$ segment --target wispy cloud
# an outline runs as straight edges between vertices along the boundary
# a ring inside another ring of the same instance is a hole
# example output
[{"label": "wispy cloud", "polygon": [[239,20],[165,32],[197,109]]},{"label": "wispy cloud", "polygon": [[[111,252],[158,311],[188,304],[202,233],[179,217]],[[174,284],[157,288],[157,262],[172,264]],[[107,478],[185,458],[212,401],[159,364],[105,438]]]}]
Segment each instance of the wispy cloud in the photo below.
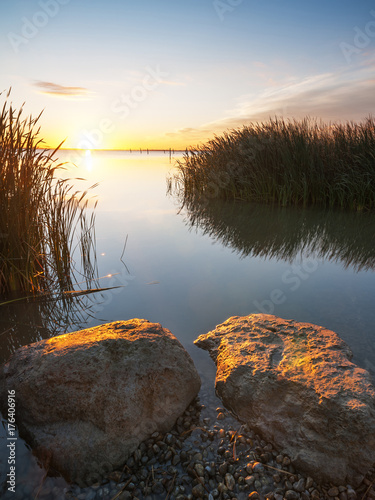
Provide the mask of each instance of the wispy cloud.
[{"label": "wispy cloud", "polygon": [[64,86],[50,82],[40,81],[33,82],[33,86],[37,88],[40,93],[41,93],[58,97],[87,97],[89,93],[88,89],[83,87],[71,86]]},{"label": "wispy cloud", "polygon": [[313,75],[303,78],[290,77],[288,82],[268,87],[256,95],[244,95],[239,98],[234,109],[228,113],[229,116],[205,124],[200,127],[183,129],[167,135],[175,138],[179,136],[185,141],[190,141],[220,133],[227,129],[237,128],[250,123],[268,120],[271,117],[279,117],[300,119],[308,116],[326,121],[345,121],[349,120],[358,121],[375,114],[374,92],[375,88],[374,73],[375,57],[354,68],[346,69],[336,73],[328,73]]}]

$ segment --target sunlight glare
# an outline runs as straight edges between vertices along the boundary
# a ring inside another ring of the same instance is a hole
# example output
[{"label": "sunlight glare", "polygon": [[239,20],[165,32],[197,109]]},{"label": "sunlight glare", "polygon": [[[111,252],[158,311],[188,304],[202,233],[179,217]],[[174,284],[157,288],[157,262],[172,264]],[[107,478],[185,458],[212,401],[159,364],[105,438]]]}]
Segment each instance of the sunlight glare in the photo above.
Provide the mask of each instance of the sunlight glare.
[{"label": "sunlight glare", "polygon": [[88,171],[92,171],[93,167],[93,163],[91,154],[91,150],[89,149],[87,149],[85,154],[85,158],[84,160],[85,166]]}]

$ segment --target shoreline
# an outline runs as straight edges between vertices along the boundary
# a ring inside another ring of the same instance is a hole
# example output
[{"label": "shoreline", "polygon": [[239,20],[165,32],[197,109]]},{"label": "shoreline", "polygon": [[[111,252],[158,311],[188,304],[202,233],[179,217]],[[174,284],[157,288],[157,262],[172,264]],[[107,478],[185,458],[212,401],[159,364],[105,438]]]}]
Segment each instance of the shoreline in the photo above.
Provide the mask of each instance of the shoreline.
[{"label": "shoreline", "polygon": [[98,500],[162,499],[175,500],[192,500],[196,498],[212,500],[250,499],[257,500],[318,500],[322,499],[355,500],[373,500],[375,496],[375,469],[371,469],[360,486],[355,490],[348,485],[336,486],[332,484],[319,485],[313,479],[298,473],[288,457],[275,450],[271,444],[264,441],[253,431],[233,418],[228,411],[218,404],[219,400],[212,391],[202,390],[199,397],[207,403],[202,405],[198,397],[178,419],[174,428],[163,436],[157,432],[141,444],[128,459],[122,469],[113,472],[99,482],[87,487],[72,485],[66,487],[52,486],[49,481],[32,490],[24,490],[19,483],[15,494],[5,494],[4,499],[33,498],[37,495],[38,500]]}]

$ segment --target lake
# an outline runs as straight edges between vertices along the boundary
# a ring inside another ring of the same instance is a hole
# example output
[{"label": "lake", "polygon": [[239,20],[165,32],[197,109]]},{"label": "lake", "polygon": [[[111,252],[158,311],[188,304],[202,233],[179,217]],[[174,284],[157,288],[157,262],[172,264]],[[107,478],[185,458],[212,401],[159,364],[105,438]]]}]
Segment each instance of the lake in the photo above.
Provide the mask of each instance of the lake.
[{"label": "lake", "polygon": [[[208,355],[193,345],[194,340],[231,316],[262,312],[323,326],[334,331],[349,344],[354,354],[353,361],[370,372],[375,378],[375,223],[373,215],[323,211],[315,209],[283,208],[235,203],[222,203],[212,195],[201,206],[181,208],[178,199],[167,194],[166,178],[180,154],[170,156],[162,152],[140,153],[96,151],[78,157],[78,153],[63,151],[58,154],[62,161],[75,160],[80,166],[63,174],[70,177],[85,177],[87,181],[77,181],[77,187],[82,190],[98,181],[98,186],[91,193],[98,198],[96,221],[97,261],[102,287],[121,286],[89,299],[90,309],[80,315],[81,323],[72,321],[63,331],[70,331],[107,322],[137,317],[160,323],[179,339],[191,355],[203,380],[202,401],[207,387],[213,388],[215,369]],[[40,304],[15,304],[2,309],[0,337],[1,360],[5,361],[14,348],[52,335]],[[19,467],[17,480],[37,484],[44,475],[23,442],[18,440]],[[6,480],[2,467],[0,492]],[[50,479],[59,485],[65,484],[62,479]],[[61,332],[61,327],[55,327],[54,333]],[[5,437],[4,421],[1,437]]]}]

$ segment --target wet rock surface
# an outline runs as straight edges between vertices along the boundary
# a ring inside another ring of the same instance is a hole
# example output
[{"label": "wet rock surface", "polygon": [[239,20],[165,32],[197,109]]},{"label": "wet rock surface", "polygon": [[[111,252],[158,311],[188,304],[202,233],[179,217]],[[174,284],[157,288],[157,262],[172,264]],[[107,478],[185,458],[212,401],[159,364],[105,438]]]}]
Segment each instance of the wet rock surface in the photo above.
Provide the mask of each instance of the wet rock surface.
[{"label": "wet rock surface", "polygon": [[[331,482],[335,484],[360,484],[366,471],[373,465],[375,458],[375,389],[371,382],[369,373],[350,362],[352,354],[346,343],[335,333],[319,326],[287,320],[264,314],[256,314],[245,317],[232,317],[208,334],[200,336],[194,343],[208,351],[217,365],[216,380],[216,390],[225,405],[239,420],[248,424],[264,438],[290,457],[294,465],[320,483]],[[291,500],[298,494],[303,495],[303,483],[298,481],[289,481],[288,496]],[[332,498],[339,497],[330,490]],[[282,460],[281,465],[289,465]]]},{"label": "wet rock surface", "polygon": [[[165,432],[171,429],[178,418],[196,396],[200,388],[200,378],[189,355],[174,335],[159,324],[137,319],[120,321],[51,338],[18,349],[0,371],[0,401],[6,406],[8,389],[16,392],[16,417],[20,432],[30,444],[46,469],[58,471],[69,481],[84,485],[95,483],[103,474],[116,468],[134,453],[139,444],[156,432]],[[157,442],[149,453],[156,455],[160,452]],[[147,463],[146,456],[142,455],[142,463]],[[172,453],[169,449],[166,453],[171,455],[166,459],[172,459]]]}]

